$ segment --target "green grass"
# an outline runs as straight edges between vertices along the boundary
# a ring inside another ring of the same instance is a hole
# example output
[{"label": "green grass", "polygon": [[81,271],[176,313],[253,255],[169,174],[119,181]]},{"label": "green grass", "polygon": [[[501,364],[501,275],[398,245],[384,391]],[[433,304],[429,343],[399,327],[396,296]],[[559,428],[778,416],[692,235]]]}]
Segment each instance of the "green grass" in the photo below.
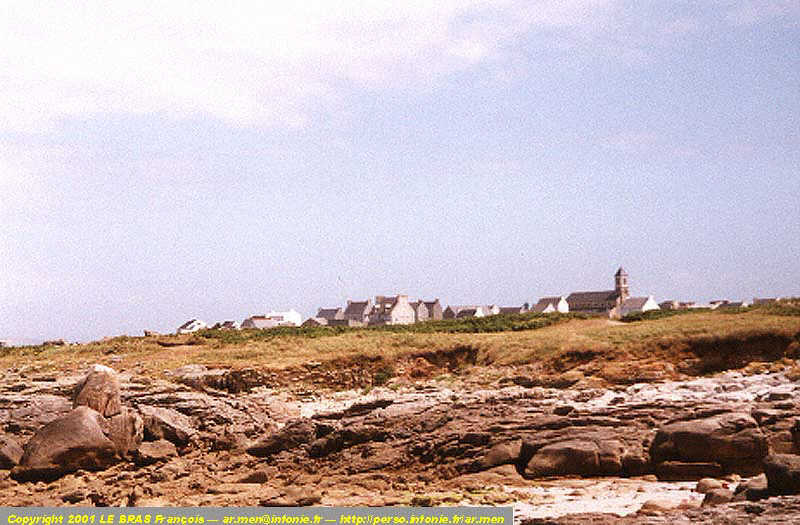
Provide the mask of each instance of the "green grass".
[{"label": "green grass", "polygon": [[696,309],[674,310],[652,310],[645,312],[635,312],[627,315],[621,318],[621,322],[627,322],[646,321],[666,318],[685,315],[691,315],[710,312],[710,308],[698,308]]}]

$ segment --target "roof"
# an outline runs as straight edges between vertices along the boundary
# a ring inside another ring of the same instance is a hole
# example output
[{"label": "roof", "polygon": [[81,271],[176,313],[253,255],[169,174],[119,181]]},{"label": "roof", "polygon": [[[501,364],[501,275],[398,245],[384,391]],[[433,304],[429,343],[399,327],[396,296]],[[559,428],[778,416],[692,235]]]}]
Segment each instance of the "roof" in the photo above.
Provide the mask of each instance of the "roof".
[{"label": "roof", "polygon": [[425,306],[430,309],[431,308],[440,303],[438,298],[433,301],[424,301]]},{"label": "roof", "polygon": [[619,267],[619,268],[615,274],[615,276],[628,275],[626,271],[621,267]]},{"label": "roof", "polygon": [[476,305],[450,305],[447,307],[456,314],[464,310],[470,310],[468,309],[476,310],[480,307]]},{"label": "roof", "polygon": [[630,297],[621,304],[623,309],[642,309],[649,299],[649,297]]},{"label": "roof", "polygon": [[330,319],[334,319],[341,314],[342,310],[341,308],[319,308],[318,313],[316,317],[319,318]]},{"label": "roof", "polygon": [[190,326],[199,321],[196,319],[191,319],[179,327],[179,329],[185,329],[190,327]]},{"label": "roof", "polygon": [[605,291],[572,292],[566,299],[568,303],[592,303],[612,301],[616,299],[619,295],[615,290],[609,290]]},{"label": "roof", "polygon": [[369,300],[365,301],[349,301],[347,306],[344,312],[346,316],[347,315],[366,315],[371,307]]},{"label": "roof", "polygon": [[328,319],[327,319],[323,317],[316,316],[318,317],[313,317],[309,318],[302,323],[304,325],[310,325],[314,324],[322,326],[328,325]]},{"label": "roof", "polygon": [[549,304],[552,304],[555,309],[558,305],[562,297],[558,297],[552,296],[554,297],[543,297],[538,300],[538,302],[534,305],[533,310],[540,313],[546,309]]},{"label": "roof", "polygon": [[500,313],[502,314],[506,314],[521,313],[524,311],[524,307],[520,306],[518,307],[500,307]]},{"label": "roof", "polygon": [[469,317],[473,317],[477,314],[477,309],[475,308],[465,308],[459,310],[456,317],[458,318]]},{"label": "roof", "polygon": [[264,328],[271,328],[277,326],[277,322],[275,320],[262,316],[254,316],[248,319],[252,324],[253,327],[261,329]]}]

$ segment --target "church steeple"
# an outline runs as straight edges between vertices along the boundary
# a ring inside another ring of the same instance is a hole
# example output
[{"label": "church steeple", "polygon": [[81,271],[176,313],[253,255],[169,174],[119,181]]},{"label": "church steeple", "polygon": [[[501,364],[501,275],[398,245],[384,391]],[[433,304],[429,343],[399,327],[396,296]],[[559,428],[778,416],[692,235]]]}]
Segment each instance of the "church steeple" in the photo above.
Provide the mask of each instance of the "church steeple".
[{"label": "church steeple", "polygon": [[629,296],[628,274],[621,266],[615,274],[615,290],[620,297],[621,301],[625,301]]}]

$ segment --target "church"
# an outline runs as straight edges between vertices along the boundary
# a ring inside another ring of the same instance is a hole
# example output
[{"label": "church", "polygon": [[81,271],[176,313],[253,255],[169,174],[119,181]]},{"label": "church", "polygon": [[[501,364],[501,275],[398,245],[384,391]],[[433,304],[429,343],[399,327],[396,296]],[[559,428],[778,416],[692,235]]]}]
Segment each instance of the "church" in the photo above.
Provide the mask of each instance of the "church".
[{"label": "church", "polygon": [[614,290],[598,291],[576,292],[571,293],[566,299],[570,312],[599,313],[605,313],[619,308],[629,297],[628,274],[621,266],[614,275],[615,285]]}]

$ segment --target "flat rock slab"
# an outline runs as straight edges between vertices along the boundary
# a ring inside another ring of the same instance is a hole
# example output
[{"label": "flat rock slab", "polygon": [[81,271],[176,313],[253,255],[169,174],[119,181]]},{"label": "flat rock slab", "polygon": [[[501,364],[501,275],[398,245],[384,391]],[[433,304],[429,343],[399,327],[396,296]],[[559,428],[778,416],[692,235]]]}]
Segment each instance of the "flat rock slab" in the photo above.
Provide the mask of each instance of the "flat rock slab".
[{"label": "flat rock slab", "polygon": [[166,408],[144,405],[140,405],[138,408],[143,418],[145,439],[154,440],[165,439],[179,446],[183,446],[187,445],[196,433],[190,418],[174,410]]}]

